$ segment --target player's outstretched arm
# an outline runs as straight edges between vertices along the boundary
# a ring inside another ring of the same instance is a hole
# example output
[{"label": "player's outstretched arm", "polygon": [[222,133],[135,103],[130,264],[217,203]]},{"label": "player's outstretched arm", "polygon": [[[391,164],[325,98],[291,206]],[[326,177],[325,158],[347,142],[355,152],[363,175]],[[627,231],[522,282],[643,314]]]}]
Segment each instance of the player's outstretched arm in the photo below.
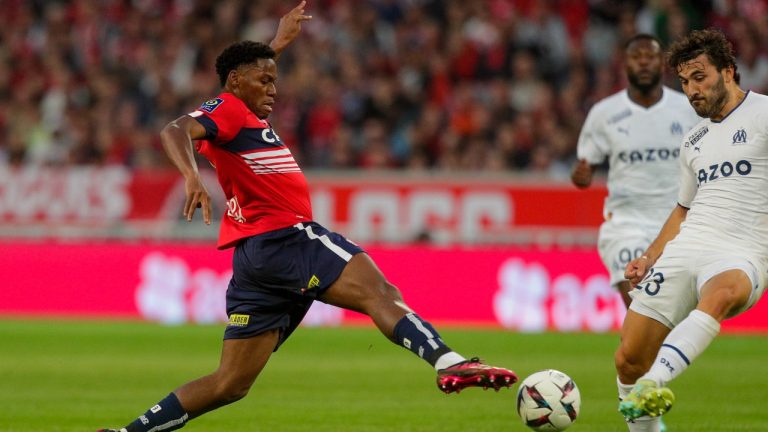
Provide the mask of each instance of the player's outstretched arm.
[{"label": "player's outstretched arm", "polygon": [[206,132],[203,126],[191,117],[185,115],[171,122],[163,128],[160,135],[163,147],[170,160],[179,170],[185,178],[185,186],[186,200],[184,206],[183,215],[191,222],[196,208],[202,208],[204,222],[210,225],[212,210],[210,196],[201,179],[195,159],[192,140],[204,138]]},{"label": "player's outstretched arm", "polygon": [[304,15],[306,2],[302,0],[299,4],[280,19],[276,35],[269,45],[276,53],[278,57],[281,53],[298,35],[301,29],[301,23],[312,18],[312,15]]},{"label": "player's outstretched arm", "polygon": [[651,244],[642,256],[631,261],[625,269],[625,278],[628,279],[633,286],[640,282],[647,272],[655,263],[661,255],[667,243],[676,237],[680,230],[680,226],[687,216],[688,208],[682,206],[678,204],[672,211],[666,221],[657,237]]}]

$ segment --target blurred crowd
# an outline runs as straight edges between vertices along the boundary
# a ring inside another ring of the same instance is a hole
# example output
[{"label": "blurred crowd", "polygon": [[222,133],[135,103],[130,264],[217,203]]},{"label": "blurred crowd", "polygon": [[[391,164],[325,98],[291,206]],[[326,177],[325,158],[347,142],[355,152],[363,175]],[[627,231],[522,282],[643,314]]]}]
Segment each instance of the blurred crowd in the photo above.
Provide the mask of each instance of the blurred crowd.
[{"label": "blurred crowd", "polygon": [[[635,0],[309,0],[306,11],[314,18],[303,26],[303,33],[279,60],[278,100],[270,121],[305,169],[386,169],[538,172],[555,177],[566,177],[574,157],[578,132],[590,106],[625,86],[621,55],[624,40],[637,32],[653,33],[666,44],[697,28],[716,26],[724,30],[736,47],[743,88],[763,92],[768,90],[768,0],[715,0],[709,1]],[[0,165],[33,165],[56,166],[120,164],[139,169],[168,168],[157,134],[165,123],[193,110],[221,90],[213,65],[219,52],[234,40],[247,39],[270,42],[280,17],[299,0],[2,0],[0,11]],[[676,80],[668,72],[665,82],[677,88]]]}]

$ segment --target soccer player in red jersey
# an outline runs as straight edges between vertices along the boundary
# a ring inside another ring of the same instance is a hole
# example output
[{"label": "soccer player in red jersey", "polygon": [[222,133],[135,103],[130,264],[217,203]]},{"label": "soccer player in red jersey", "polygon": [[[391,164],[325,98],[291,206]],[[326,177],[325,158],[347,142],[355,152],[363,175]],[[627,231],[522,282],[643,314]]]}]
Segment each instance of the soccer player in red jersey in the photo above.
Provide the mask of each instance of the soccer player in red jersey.
[{"label": "soccer player in red jersey", "polygon": [[201,208],[204,222],[210,224],[212,209],[209,195],[199,175],[194,156],[195,148],[215,166],[219,181],[227,199],[227,212],[220,229],[219,248],[235,247],[233,258],[233,275],[226,294],[229,319],[225,332],[220,364],[216,371],[179,387],[119,432],[169,431],[181,428],[189,420],[244,397],[270,357],[299,324],[315,299],[368,315],[385,336],[415,353],[436,368],[438,388],[447,393],[457,392],[467,387],[509,387],[518,379],[512,371],[483,364],[476,358],[466,359],[449,348],[430,324],[419,317],[405,304],[399,290],[388,282],[372,260],[359,246],[313,222],[307,182],[291,153],[267,121],[276,97],[276,57],[299,33],[302,22],[312,18],[304,13],[305,1],[281,18],[275,38],[269,45],[247,41],[236,43],[226,48],[216,60],[216,69],[223,87],[222,94],[202,104],[199,109],[168,124],[160,135],[168,155],[186,180],[186,200],[183,213],[190,222],[197,208]]}]

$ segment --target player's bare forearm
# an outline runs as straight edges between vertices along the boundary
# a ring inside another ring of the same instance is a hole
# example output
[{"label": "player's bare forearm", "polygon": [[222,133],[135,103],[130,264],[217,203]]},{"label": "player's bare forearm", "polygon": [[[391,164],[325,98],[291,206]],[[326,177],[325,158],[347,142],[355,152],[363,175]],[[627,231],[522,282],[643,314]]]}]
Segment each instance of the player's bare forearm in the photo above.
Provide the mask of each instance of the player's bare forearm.
[{"label": "player's bare forearm", "polygon": [[688,209],[678,204],[672,211],[660,231],[656,239],[651,244],[646,251],[644,255],[653,263],[657,260],[662,253],[667,243],[676,237],[680,230],[680,226],[687,216]]},{"label": "player's bare forearm", "polygon": [[294,8],[281,18],[278,27],[276,34],[274,38],[269,45],[276,53],[278,57],[282,52],[298,35],[301,29],[301,23],[312,18],[312,16],[303,14],[306,1],[302,1]]}]

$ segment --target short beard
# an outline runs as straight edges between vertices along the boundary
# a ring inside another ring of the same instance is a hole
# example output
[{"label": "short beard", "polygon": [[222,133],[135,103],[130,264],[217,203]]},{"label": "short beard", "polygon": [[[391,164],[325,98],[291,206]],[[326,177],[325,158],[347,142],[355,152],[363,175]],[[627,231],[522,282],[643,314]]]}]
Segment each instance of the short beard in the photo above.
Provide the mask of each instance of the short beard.
[{"label": "short beard", "polygon": [[705,104],[699,107],[693,106],[695,111],[701,117],[710,119],[719,115],[727,100],[727,93],[722,75],[721,75],[718,80],[717,84],[713,87],[712,102],[709,104],[709,97],[704,100]]},{"label": "short beard", "polygon": [[638,90],[641,94],[648,95],[657,87],[661,80],[661,74],[657,74],[653,75],[652,79],[647,83],[641,83],[636,75],[632,74],[627,74],[627,78],[631,86]]}]

